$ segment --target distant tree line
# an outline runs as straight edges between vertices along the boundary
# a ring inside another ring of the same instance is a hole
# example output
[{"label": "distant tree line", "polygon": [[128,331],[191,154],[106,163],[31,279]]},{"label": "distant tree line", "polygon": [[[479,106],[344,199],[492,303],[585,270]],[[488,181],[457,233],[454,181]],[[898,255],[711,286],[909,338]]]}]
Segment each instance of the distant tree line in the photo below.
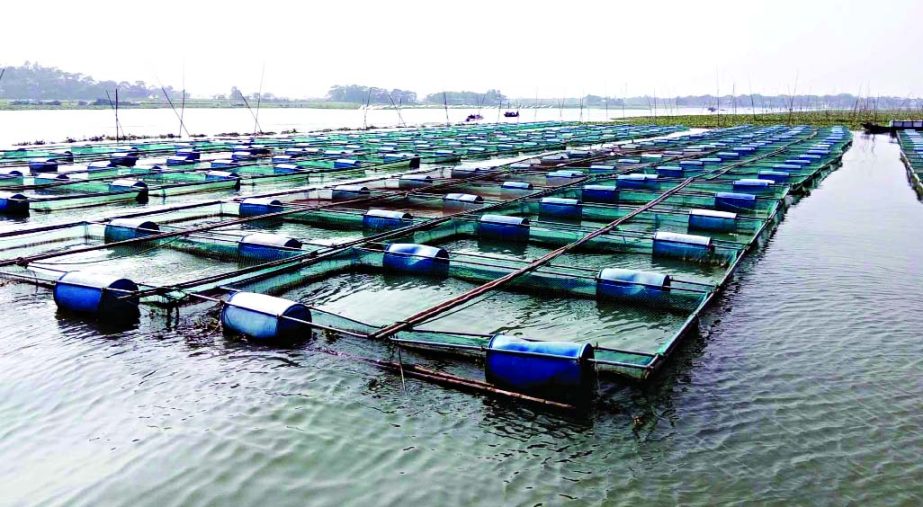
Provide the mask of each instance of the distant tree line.
[{"label": "distant tree line", "polygon": [[417,104],[417,94],[411,91],[396,89],[389,90],[382,88],[364,86],[352,84],[353,85],[335,85],[331,87],[327,94],[327,99],[336,102],[344,102],[362,104],[368,103],[374,104]]},{"label": "distant tree line", "polygon": [[[93,101],[106,98],[107,91],[111,96],[118,87],[120,99],[135,100],[161,98],[162,92],[160,88],[149,85],[142,81],[129,82],[125,81],[118,82],[109,80],[97,81],[88,75],[66,72],[54,67],[46,67],[36,63],[25,62],[22,66],[14,67],[6,67],[0,85],[0,98],[32,100],[82,100]],[[180,95],[172,87],[165,87],[171,97]]]}]

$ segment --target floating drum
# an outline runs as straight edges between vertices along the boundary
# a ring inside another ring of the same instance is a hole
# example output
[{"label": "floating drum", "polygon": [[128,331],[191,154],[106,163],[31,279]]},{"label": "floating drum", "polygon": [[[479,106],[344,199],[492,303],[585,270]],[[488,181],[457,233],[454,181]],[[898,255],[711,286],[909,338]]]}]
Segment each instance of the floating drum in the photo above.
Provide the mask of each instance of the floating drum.
[{"label": "floating drum", "polygon": [[131,152],[125,152],[121,153],[114,153],[110,159],[111,166],[118,166],[133,167],[136,163],[138,159],[138,154]]},{"label": "floating drum", "polygon": [[332,188],[332,200],[335,201],[351,200],[370,196],[370,191],[367,187],[359,185],[341,185]]},{"label": "floating drum", "polygon": [[714,206],[716,210],[737,212],[741,210],[753,210],[756,206],[756,196],[752,194],[731,192],[719,192],[715,194]]},{"label": "floating drum", "polygon": [[790,177],[790,173],[779,171],[769,171],[766,170],[758,172],[758,179],[768,179],[773,181],[776,183],[784,183],[788,181]]},{"label": "floating drum", "polygon": [[462,209],[472,207],[477,207],[483,202],[483,198],[479,195],[462,193],[448,193],[443,198],[443,203],[444,207],[449,208]]},{"label": "floating drum", "polygon": [[271,341],[290,342],[309,337],[311,328],[308,323],[312,321],[310,310],[302,304],[285,299],[251,292],[236,292],[227,299],[221,311],[221,322],[224,329],[255,339]]},{"label": "floating drum", "polygon": [[386,270],[436,276],[447,276],[449,267],[449,257],[447,251],[441,248],[427,245],[404,243],[394,243],[387,247],[383,256],[383,266]]},{"label": "floating drum", "polygon": [[36,174],[42,172],[53,172],[57,171],[58,167],[58,161],[51,159],[37,159],[29,161],[29,169],[32,174]]},{"label": "floating drum", "polygon": [[201,153],[197,151],[193,150],[185,149],[179,149],[181,150],[176,150],[175,155],[178,157],[183,157],[191,161],[197,161],[201,158]]},{"label": "floating drum", "polygon": [[616,179],[616,184],[619,189],[656,189],[657,185],[657,175],[652,175],[641,173],[634,173],[632,174],[618,175]]},{"label": "floating drum", "polygon": [[282,201],[272,198],[246,198],[239,204],[239,216],[244,217],[249,217],[263,215],[283,211]]},{"label": "floating drum", "polygon": [[612,204],[618,202],[618,191],[615,186],[601,185],[585,185],[582,189],[582,201],[587,202]]},{"label": "floating drum", "polygon": [[670,290],[671,276],[658,273],[616,268],[604,268],[597,274],[597,297],[601,299],[611,298],[609,299],[647,300],[661,298]]},{"label": "floating drum", "polygon": [[477,230],[479,237],[487,239],[522,242],[526,242],[529,240],[530,226],[529,219],[524,217],[488,214],[480,217]]},{"label": "floating drum", "polygon": [[713,250],[710,237],[659,231],[654,234],[653,243],[653,254],[656,256],[662,256],[684,258],[700,258],[709,255]]},{"label": "floating drum", "polygon": [[[181,156],[171,156],[166,158],[166,165],[171,166],[185,165],[194,164],[198,161]],[[211,167],[216,167],[212,161]]]},{"label": "floating drum", "polygon": [[529,191],[533,190],[533,185],[527,182],[511,181],[506,181],[501,184],[501,192],[518,192]]},{"label": "floating drum", "polygon": [[657,175],[661,177],[670,178],[682,178],[684,175],[684,170],[681,166],[667,165],[656,167]]},{"label": "floating drum", "polygon": [[223,169],[234,168],[239,165],[233,160],[229,159],[215,159],[210,162],[209,166],[214,169]]},{"label": "floating drum", "polygon": [[240,177],[236,173],[224,171],[209,171],[205,173],[205,181],[219,181],[236,180],[236,184],[235,187],[239,189],[240,187]]},{"label": "floating drum", "polygon": [[85,314],[90,314],[116,322],[122,322],[138,317],[138,298],[131,293],[138,291],[138,286],[130,280],[110,275],[72,271],[64,274],[56,281],[53,292],[54,301],[60,309]]},{"label": "floating drum", "polygon": [[774,183],[774,181],[766,179],[741,179],[733,182],[732,185],[734,191],[753,194],[762,193],[769,191]]},{"label": "floating drum", "polygon": [[464,179],[482,175],[486,173],[489,170],[486,168],[481,168],[461,167],[459,168],[453,168],[451,171],[451,178],[456,179]]},{"label": "floating drum", "polygon": [[425,187],[431,185],[433,181],[432,177],[428,175],[407,175],[399,177],[398,184],[399,188],[404,189],[413,189]]},{"label": "floating drum", "polygon": [[690,209],[688,213],[689,215],[688,228],[691,230],[698,230],[724,232],[732,232],[736,231],[736,213],[731,212],[702,209]]},{"label": "floating drum", "polygon": [[249,161],[253,159],[253,157],[249,151],[236,151],[231,153],[231,160],[235,162]]},{"label": "floating drum", "polygon": [[392,210],[370,209],[363,215],[362,223],[364,228],[375,230],[385,230],[399,228],[413,224],[411,213]]},{"label": "floating drum", "polygon": [[531,341],[499,334],[492,337],[487,348],[485,362],[485,373],[487,381],[505,389],[561,400],[576,402],[586,401],[591,395],[595,380],[595,370],[591,362],[594,357],[594,351],[592,345],[585,343]]},{"label": "floating drum", "polygon": [[615,170],[615,165],[597,164],[592,164],[589,168],[589,173],[607,173],[611,172]]},{"label": "floating drum", "polygon": [[120,179],[109,181],[109,192],[113,193],[132,192],[138,192],[138,200],[147,199],[147,183],[140,180],[135,180],[127,178],[120,178]]},{"label": "floating drum", "polygon": [[238,255],[249,259],[268,260],[273,260],[296,254],[301,252],[302,243],[298,240],[287,236],[264,233],[255,233],[243,237],[239,240],[238,247]]},{"label": "floating drum", "polygon": [[146,236],[160,232],[159,225],[152,221],[141,218],[117,218],[111,220],[106,224],[104,234],[104,241],[111,242],[122,241]]},{"label": "floating drum", "polygon": [[335,169],[356,169],[361,167],[361,161],[354,159],[341,158],[334,160],[333,167]]},{"label": "floating drum", "polygon": [[577,199],[546,197],[541,199],[539,207],[539,214],[548,217],[568,219],[574,219],[578,220],[582,218],[582,203]]},{"label": "floating drum", "polygon": [[25,215],[29,213],[29,200],[25,195],[20,193],[0,192],[0,214],[11,215]]}]

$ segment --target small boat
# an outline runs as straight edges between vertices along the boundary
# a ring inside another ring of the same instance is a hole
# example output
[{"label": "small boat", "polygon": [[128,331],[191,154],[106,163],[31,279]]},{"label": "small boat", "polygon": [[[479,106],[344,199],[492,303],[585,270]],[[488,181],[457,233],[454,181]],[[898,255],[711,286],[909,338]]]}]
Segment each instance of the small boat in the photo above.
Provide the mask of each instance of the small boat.
[{"label": "small boat", "polygon": [[466,117],[466,122],[482,120],[483,116],[479,114],[471,114]]},{"label": "small boat", "polygon": [[878,125],[873,123],[867,122],[861,123],[861,125],[867,134],[883,134],[890,133],[890,127],[886,126]]},{"label": "small boat", "polygon": [[520,115],[519,111],[507,111],[505,112],[504,113],[504,117],[509,118],[518,118]]}]

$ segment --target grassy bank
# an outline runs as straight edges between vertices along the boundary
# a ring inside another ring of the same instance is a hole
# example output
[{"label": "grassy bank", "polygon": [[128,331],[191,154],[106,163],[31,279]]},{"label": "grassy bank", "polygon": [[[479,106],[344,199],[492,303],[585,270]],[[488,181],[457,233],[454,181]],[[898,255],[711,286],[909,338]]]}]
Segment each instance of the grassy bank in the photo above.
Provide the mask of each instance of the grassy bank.
[{"label": "grassy bank", "polygon": [[854,130],[860,129],[863,122],[886,124],[892,119],[914,119],[923,117],[923,112],[902,110],[888,111],[855,111],[849,110],[829,111],[795,111],[791,113],[765,113],[732,115],[726,114],[659,116],[634,117],[618,121],[633,124],[684,125],[689,127],[704,128],[726,127],[746,124],[753,125],[801,125],[822,126],[845,125]]}]

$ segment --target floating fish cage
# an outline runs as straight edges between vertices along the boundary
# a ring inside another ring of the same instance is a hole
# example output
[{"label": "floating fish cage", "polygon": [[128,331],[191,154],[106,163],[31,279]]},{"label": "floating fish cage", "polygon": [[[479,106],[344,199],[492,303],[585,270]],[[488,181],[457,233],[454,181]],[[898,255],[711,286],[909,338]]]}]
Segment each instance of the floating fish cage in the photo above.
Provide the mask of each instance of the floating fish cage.
[{"label": "floating fish cage", "polygon": [[[53,156],[59,149],[39,149],[45,157],[29,159],[28,164],[0,168],[0,190],[14,196],[9,206],[0,206],[0,215],[23,216],[30,211],[45,212],[106,204],[176,203],[176,196],[196,195],[217,198],[226,197],[228,193],[291,188],[298,185],[321,185],[335,180],[379,177],[402,171],[411,171],[440,164],[542,151],[571,145],[578,146],[629,140],[645,136],[672,134],[681,128],[674,127],[623,126],[538,123],[533,124],[430,128],[413,130],[396,129],[355,133],[329,133],[254,138],[244,141],[206,140],[168,145],[160,142],[134,144],[128,150],[123,146],[73,146],[68,152],[71,161]],[[19,160],[12,155],[35,154],[31,150],[7,152],[0,162]]]},{"label": "floating fish cage", "polygon": [[843,128],[744,126],[573,152],[559,151],[564,157],[537,156],[491,166],[427,167],[370,179],[256,193],[235,198],[162,207],[113,216],[1,233],[0,269],[6,278],[51,287],[59,309],[67,314],[106,321],[132,321],[140,305],[173,307],[204,302],[217,308],[225,332],[270,344],[310,341],[319,332],[373,341],[417,353],[448,355],[483,364],[483,378],[465,380],[496,393],[573,407],[592,399],[597,381],[613,378],[647,379],[662,366],[680,341],[696,328],[698,317],[728,281],[746,253],[770,235],[791,199],[837,167],[852,135]]},{"label": "floating fish cage", "polygon": [[904,127],[896,132],[901,149],[901,157],[907,170],[908,180],[921,199],[923,199],[923,182],[920,181],[923,176],[923,135],[920,134],[923,129],[914,129],[907,127]]}]

